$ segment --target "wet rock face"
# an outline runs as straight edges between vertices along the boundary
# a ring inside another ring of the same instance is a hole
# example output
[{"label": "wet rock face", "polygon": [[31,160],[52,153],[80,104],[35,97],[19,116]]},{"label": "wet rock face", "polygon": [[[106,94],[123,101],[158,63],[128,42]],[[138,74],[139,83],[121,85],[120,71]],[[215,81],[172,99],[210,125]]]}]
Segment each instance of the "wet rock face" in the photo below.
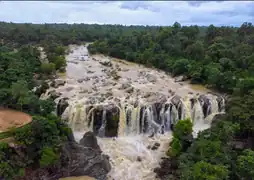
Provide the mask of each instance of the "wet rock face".
[{"label": "wet rock face", "polygon": [[211,127],[216,126],[217,123],[221,121],[224,121],[225,117],[226,119],[226,114],[222,113],[224,114],[217,114],[213,117],[211,125]]},{"label": "wet rock face", "polygon": [[172,104],[173,103],[177,108],[178,106],[179,105],[181,101],[181,97],[177,95],[175,95],[171,100]]},{"label": "wet rock face", "polygon": [[223,97],[219,96],[218,96],[216,100],[218,102],[218,106],[220,113],[225,107],[225,105]]},{"label": "wet rock face", "polygon": [[51,90],[49,93],[50,97],[54,100],[62,95],[61,94],[60,92],[56,92],[56,90]]},{"label": "wet rock face", "polygon": [[208,110],[209,106],[211,106],[211,102],[210,102],[209,98],[204,95],[200,95],[198,99],[200,102],[202,106],[204,116],[206,117],[210,112],[208,112],[209,108]]},{"label": "wet rock face", "polygon": [[61,154],[59,162],[55,166],[47,168],[43,168],[34,170],[26,170],[26,175],[18,180],[55,180],[61,178],[73,176],[88,176],[93,177],[98,180],[105,180],[108,172],[111,170],[111,166],[109,162],[109,157],[106,155],[102,155],[100,151],[95,150],[90,147],[86,147],[86,145],[81,145],[75,142],[66,142],[61,148]]},{"label": "wet rock face", "polygon": [[57,115],[60,116],[62,115],[65,110],[69,105],[68,100],[67,102],[68,98],[64,98],[60,100],[59,101],[57,105]]},{"label": "wet rock face", "polygon": [[40,85],[40,86],[35,89],[35,93],[39,98],[43,93],[47,93],[46,92],[49,87],[48,83],[44,82]]},{"label": "wet rock face", "polygon": [[[118,126],[120,114],[118,107],[117,107],[114,105],[108,105],[104,106],[99,106],[94,109],[93,114],[94,115],[93,120],[94,118],[93,127],[93,133],[94,131],[95,135],[98,135],[100,129],[103,123],[103,111],[106,111],[106,119],[105,136],[108,137],[116,137],[117,135]],[[91,119],[93,117],[90,117],[90,121]]]},{"label": "wet rock face", "polygon": [[157,177],[158,177],[162,180],[174,179],[174,177],[177,177],[173,175],[176,173],[177,166],[178,162],[177,164],[177,159],[175,158],[162,158],[162,162],[160,163],[160,167],[155,168],[154,171],[157,175]]}]

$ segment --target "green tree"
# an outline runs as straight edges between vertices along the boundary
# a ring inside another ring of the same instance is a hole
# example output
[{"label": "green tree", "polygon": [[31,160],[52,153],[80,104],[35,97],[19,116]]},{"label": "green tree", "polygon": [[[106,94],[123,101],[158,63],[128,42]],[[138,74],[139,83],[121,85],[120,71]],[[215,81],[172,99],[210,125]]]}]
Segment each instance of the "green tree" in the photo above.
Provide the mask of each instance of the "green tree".
[{"label": "green tree", "polygon": [[41,71],[46,74],[51,74],[55,72],[56,68],[54,63],[42,63],[41,66]]},{"label": "green tree", "polygon": [[229,173],[228,168],[222,165],[215,165],[202,161],[199,162],[195,163],[190,169],[181,173],[181,179],[196,180],[224,180],[229,179]]},{"label": "green tree", "polygon": [[173,68],[173,74],[176,75],[184,74],[188,74],[189,67],[188,64],[189,66],[189,61],[186,59],[179,59],[178,61],[177,59],[173,65],[172,70]]},{"label": "green tree", "polygon": [[238,172],[237,172],[239,180],[240,179],[247,180],[251,178],[249,177],[254,177],[254,151],[247,149],[243,151],[243,155],[239,156],[238,155],[237,162],[237,168]]},{"label": "green tree", "polygon": [[41,157],[39,161],[40,167],[46,167],[55,163],[57,163],[55,162],[59,159],[59,155],[55,153],[53,149],[48,147],[44,147],[41,151],[40,154],[41,152]]},{"label": "green tree", "polygon": [[179,120],[174,127],[173,134],[173,139],[171,143],[170,142],[171,148],[168,150],[167,155],[170,156],[177,156],[181,154],[179,153],[186,151],[187,149],[190,145],[192,141],[192,123],[190,119],[185,119],[187,120]]}]

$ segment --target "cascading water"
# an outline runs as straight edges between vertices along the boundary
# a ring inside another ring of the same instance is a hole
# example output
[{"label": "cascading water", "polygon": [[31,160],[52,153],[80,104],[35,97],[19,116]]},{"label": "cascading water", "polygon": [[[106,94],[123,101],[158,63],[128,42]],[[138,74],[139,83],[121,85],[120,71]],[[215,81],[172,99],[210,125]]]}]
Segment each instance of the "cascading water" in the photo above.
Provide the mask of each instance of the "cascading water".
[{"label": "cascading water", "polygon": [[[110,160],[113,168],[109,174],[109,179],[120,180],[156,180],[155,175],[153,172],[153,168],[159,165],[160,158],[164,155],[168,148],[171,137],[171,131],[173,126],[181,119],[190,118],[193,123],[194,137],[201,130],[208,128],[215,114],[219,113],[224,111],[224,99],[211,94],[203,93],[203,95],[196,95],[201,92],[192,91],[184,85],[180,85],[174,82],[171,77],[158,73],[151,69],[146,70],[147,73],[140,73],[140,67],[133,66],[129,67],[122,64],[127,71],[118,72],[121,77],[117,82],[107,75],[108,70],[114,67],[105,67],[100,64],[100,56],[88,57],[86,61],[75,60],[82,52],[87,51],[86,47],[73,49],[73,53],[67,57],[67,77],[66,84],[58,89],[64,96],[68,98],[69,105],[62,114],[62,119],[66,120],[70,127],[73,129],[76,140],[82,138],[83,134],[88,131],[93,131],[98,137],[98,142],[103,152],[110,156]],[[146,81],[145,74],[156,75],[157,81],[153,83]],[[122,79],[127,80],[132,83],[128,85],[126,90],[122,88]],[[163,92],[165,99],[161,102],[159,96],[150,92]],[[160,143],[160,147],[156,150],[149,148],[156,143]],[[140,90],[129,93],[125,92],[130,87]],[[46,98],[50,96],[50,89],[41,98]],[[111,97],[104,97],[110,91],[112,93]],[[171,87],[177,95],[170,94]],[[155,99],[148,99],[154,95]],[[137,99],[136,104],[132,99]],[[163,79],[162,76],[168,77]],[[69,90],[70,87],[74,89]]]},{"label": "cascading water", "polygon": [[[104,137],[106,136],[107,126],[111,120],[107,114],[111,113],[112,109],[108,108],[108,104],[100,105],[93,105],[90,109],[88,105],[75,104],[71,104],[66,110],[69,116],[68,123],[75,132],[82,131],[94,131],[99,123],[100,127],[97,128],[98,141],[104,152],[110,156],[111,164],[115,167],[109,174],[110,179],[121,180],[119,179],[134,180],[156,180],[152,169],[159,164],[160,157],[164,155],[167,150],[169,141],[171,137],[171,127],[181,118],[190,118],[193,123],[193,134],[195,138],[199,131],[209,128],[211,121],[215,114],[219,113],[220,109],[215,96],[207,95],[208,99],[204,99],[205,103],[195,96],[189,96],[179,100],[179,104],[174,104],[171,97],[165,103],[138,104],[136,107],[123,101],[119,107],[115,104],[110,108],[115,107],[119,113],[118,125],[117,138],[113,139]],[[156,151],[152,151],[146,147],[151,146],[156,142],[159,142],[163,145]],[[79,133],[75,133],[76,138],[80,139],[81,137]],[[203,111],[205,105],[207,110],[207,112]],[[153,135],[152,139],[147,137]],[[141,159],[141,163],[136,159]]]},{"label": "cascading water", "polygon": [[99,130],[98,135],[100,137],[105,137],[105,133],[106,123],[106,109],[103,109],[102,120],[102,124]]},{"label": "cascading water", "polygon": [[125,108],[125,104],[121,104],[121,107],[119,108],[120,112],[119,124],[118,129],[118,136],[124,136],[126,131],[126,122],[127,124],[126,117]]}]

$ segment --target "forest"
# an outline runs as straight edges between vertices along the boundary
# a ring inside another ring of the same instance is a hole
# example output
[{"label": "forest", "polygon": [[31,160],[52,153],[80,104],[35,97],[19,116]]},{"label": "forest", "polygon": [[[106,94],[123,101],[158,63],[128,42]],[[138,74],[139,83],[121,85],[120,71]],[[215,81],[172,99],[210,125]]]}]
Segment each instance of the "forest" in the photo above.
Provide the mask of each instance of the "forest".
[{"label": "forest", "polygon": [[[173,76],[182,75],[192,83],[197,83],[227,94],[226,110],[227,114],[213,123],[211,128],[200,133],[196,139],[191,136],[192,125],[189,120],[181,121],[175,126],[172,140],[168,153],[168,158],[162,162],[161,166],[157,173],[162,179],[203,180],[251,180],[254,176],[254,113],[253,109],[254,99],[254,26],[250,23],[245,22],[239,28],[231,27],[216,27],[212,25],[207,27],[191,26],[183,26],[177,22],[170,26],[165,27],[153,26],[140,26],[69,24],[19,24],[0,22],[0,35],[1,39],[0,58],[1,83],[0,96],[0,105],[6,107],[23,111],[36,116],[31,126],[13,133],[18,142],[25,144],[28,150],[35,152],[32,156],[26,156],[30,161],[26,164],[17,164],[9,158],[11,153],[4,143],[0,143],[0,159],[5,161],[0,164],[0,177],[11,178],[29,166],[46,166],[52,164],[57,158],[57,145],[67,137],[68,129],[58,118],[50,114],[54,107],[53,101],[41,101],[38,95],[31,90],[58,71],[64,71],[65,63],[64,55],[66,51],[66,46],[70,44],[80,44],[84,42],[95,42],[89,46],[90,53],[99,53],[127,60],[163,70]],[[49,62],[42,62],[38,60],[39,53],[36,47],[43,47],[47,55]],[[38,147],[37,143],[42,135],[45,141]],[[40,123],[48,123],[47,127]],[[27,141],[26,136],[32,137]],[[48,121],[39,121],[46,118]],[[39,134],[35,132],[45,132]]]}]

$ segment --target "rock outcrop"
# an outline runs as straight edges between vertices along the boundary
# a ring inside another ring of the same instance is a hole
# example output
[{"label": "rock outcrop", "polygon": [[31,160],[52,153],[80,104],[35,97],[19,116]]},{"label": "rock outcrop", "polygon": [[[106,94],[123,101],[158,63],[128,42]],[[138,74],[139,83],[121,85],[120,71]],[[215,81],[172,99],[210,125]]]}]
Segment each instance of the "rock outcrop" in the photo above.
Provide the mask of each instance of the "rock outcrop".
[{"label": "rock outcrop", "polygon": [[211,125],[211,127],[217,126],[215,125],[220,121],[224,121],[226,117],[226,114],[224,113],[220,113],[222,114],[217,114],[213,117]]},{"label": "rock outcrop", "polygon": [[62,115],[65,110],[69,105],[68,100],[67,102],[68,98],[62,98],[64,99],[60,99],[57,105],[57,115],[60,116]]},{"label": "rock outcrop", "polygon": [[55,79],[51,84],[52,87],[57,88],[60,86],[66,85],[65,84],[66,82],[64,80],[60,79]]},{"label": "rock outcrop", "polygon": [[62,145],[60,153],[60,158],[58,162],[54,166],[46,168],[32,169],[26,169],[24,178],[19,178],[19,180],[57,180],[60,178],[75,176],[87,176],[95,178],[97,180],[105,180],[108,172],[111,170],[111,166],[109,162],[109,158],[107,155],[103,155],[101,151],[95,150],[100,148],[97,143],[96,137],[90,132],[84,135],[82,142],[82,144],[78,144],[77,142],[73,141],[69,141]]},{"label": "rock outcrop", "polygon": [[154,169],[154,171],[161,180],[164,180],[173,179],[173,177],[176,177],[177,161],[177,159],[175,158],[162,158],[162,160],[160,164],[160,167]]},{"label": "rock outcrop", "polygon": [[50,97],[54,100],[62,95],[60,94],[62,93],[55,91],[57,90],[51,90],[49,93]]},{"label": "rock outcrop", "polygon": [[97,142],[97,138],[96,138],[94,133],[92,132],[87,132],[87,134],[86,132],[81,140],[80,139],[80,144],[86,147],[89,147],[95,150],[100,151],[101,151],[101,150]]},{"label": "rock outcrop", "polygon": [[49,87],[48,83],[47,82],[43,82],[43,83],[34,89],[36,95],[39,97],[43,94],[46,93],[46,92]]}]

